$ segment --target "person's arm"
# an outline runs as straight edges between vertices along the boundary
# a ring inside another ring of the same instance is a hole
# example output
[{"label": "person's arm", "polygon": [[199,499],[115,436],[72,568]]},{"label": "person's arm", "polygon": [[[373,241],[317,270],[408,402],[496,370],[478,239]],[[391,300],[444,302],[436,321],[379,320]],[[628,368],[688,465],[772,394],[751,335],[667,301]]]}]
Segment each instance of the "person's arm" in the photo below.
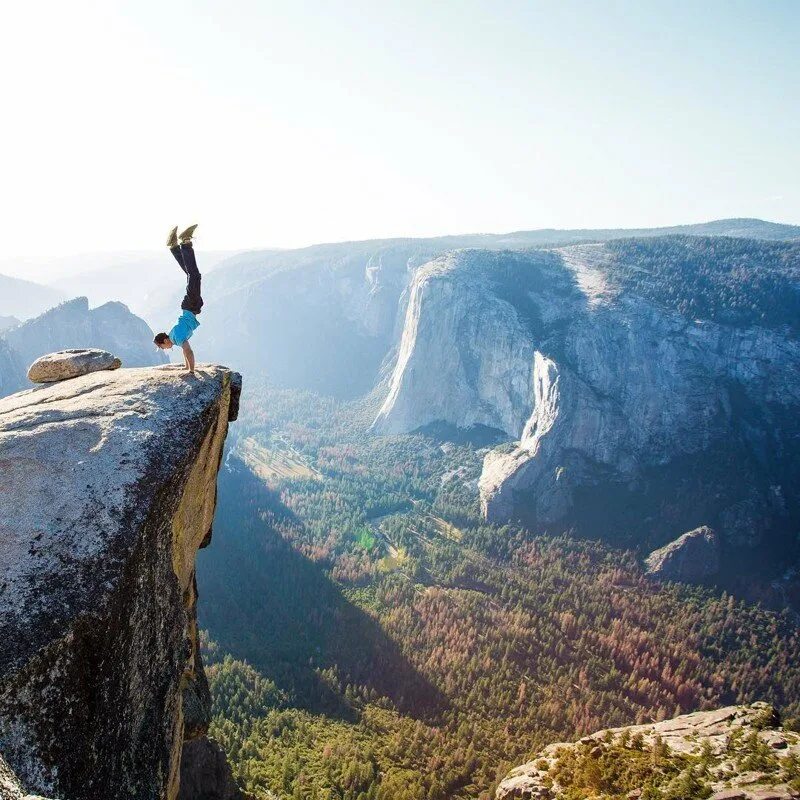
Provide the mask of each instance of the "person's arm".
[{"label": "person's arm", "polygon": [[182,345],[182,348],[184,356],[186,368],[192,373],[194,373],[195,367],[195,360],[193,351],[187,339]]}]

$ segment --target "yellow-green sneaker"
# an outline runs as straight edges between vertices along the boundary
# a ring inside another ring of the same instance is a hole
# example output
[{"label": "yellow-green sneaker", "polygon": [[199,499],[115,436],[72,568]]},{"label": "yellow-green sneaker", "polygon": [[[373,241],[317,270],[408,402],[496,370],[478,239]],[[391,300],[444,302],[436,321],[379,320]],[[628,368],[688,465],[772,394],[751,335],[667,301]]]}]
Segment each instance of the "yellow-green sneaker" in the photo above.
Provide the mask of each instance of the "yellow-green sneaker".
[{"label": "yellow-green sneaker", "polygon": [[179,235],[180,243],[185,244],[191,243],[191,242],[195,229],[199,226],[196,224],[190,226],[186,229]]},{"label": "yellow-green sneaker", "polygon": [[170,232],[167,241],[167,247],[171,249],[178,246],[178,241],[177,232],[178,226],[175,226]]}]

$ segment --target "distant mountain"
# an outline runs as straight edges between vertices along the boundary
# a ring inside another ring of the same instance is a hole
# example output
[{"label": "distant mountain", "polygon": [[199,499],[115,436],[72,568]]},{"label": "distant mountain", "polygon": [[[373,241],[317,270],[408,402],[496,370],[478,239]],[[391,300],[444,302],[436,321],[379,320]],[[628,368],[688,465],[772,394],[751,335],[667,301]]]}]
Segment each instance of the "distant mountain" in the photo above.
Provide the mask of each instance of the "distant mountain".
[{"label": "distant mountain", "polygon": [[457,251],[438,258],[415,273],[386,397],[374,427],[383,434],[407,433],[439,423],[466,430],[479,425],[502,431],[514,442],[487,453],[478,487],[484,518],[497,523],[522,519],[534,529],[614,538],[630,546],[659,546],[692,528],[708,524],[721,534],[726,571],[735,575],[746,555],[748,571],[755,571],[758,559],[792,565],[800,554],[795,540],[800,517],[800,450],[800,243],[714,237],[666,236],[520,252]]},{"label": "distant mountain", "polygon": [[[170,253],[165,248],[158,251],[96,254],[71,266],[69,272],[52,281],[53,286],[71,296],[79,295],[87,297],[93,306],[114,300],[123,302],[135,313],[153,323],[154,313],[164,305],[164,299],[183,292],[184,278]],[[234,254],[234,251],[205,251],[201,267],[206,274],[212,271],[220,262]]]},{"label": "distant mountain", "polygon": [[[417,268],[450,250],[469,248],[488,250],[518,250],[583,242],[595,242],[633,236],[650,237],[669,234],[729,236],[788,240],[800,237],[800,227],[747,219],[736,219],[667,228],[624,230],[539,230],[497,234],[477,234],[421,239],[392,239],[317,245],[295,250],[267,250],[242,253],[225,260],[204,281],[205,306],[197,341],[203,356],[235,365],[247,374],[262,373],[275,385],[308,389],[345,398],[356,397],[368,391],[380,377],[382,363],[395,345],[403,322],[408,287]],[[158,325],[169,325],[180,295],[176,292],[154,322]],[[197,254],[203,269],[202,250]]]},{"label": "distant mountain", "polygon": [[152,343],[153,333],[144,321],[130,312],[123,303],[111,302],[90,310],[87,298],[81,297],[64,303],[31,320],[0,334],[0,394],[8,394],[31,385],[26,378],[27,367],[41,355],[66,348],[81,347],[95,347],[108,350],[118,356],[126,367],[150,366],[165,363],[167,359]]},{"label": "distant mountain", "polygon": [[10,328],[14,327],[20,323],[19,319],[13,316],[0,316],[0,333]]},{"label": "distant mountain", "polygon": [[34,316],[64,300],[65,296],[61,291],[29,281],[0,274],[0,316],[13,316],[19,319],[26,319]]},{"label": "distant mountain", "polygon": [[24,386],[25,374],[16,355],[7,343],[0,337],[0,397],[8,395],[20,390]]}]

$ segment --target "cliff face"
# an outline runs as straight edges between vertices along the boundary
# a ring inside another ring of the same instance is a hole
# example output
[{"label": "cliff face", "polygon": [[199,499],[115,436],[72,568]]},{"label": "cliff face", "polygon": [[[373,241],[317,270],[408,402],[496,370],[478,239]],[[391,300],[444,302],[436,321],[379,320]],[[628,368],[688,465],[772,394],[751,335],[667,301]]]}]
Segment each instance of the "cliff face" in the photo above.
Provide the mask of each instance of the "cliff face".
[{"label": "cliff face", "polygon": [[418,270],[411,285],[398,356],[387,397],[378,415],[375,427],[385,433],[404,433],[440,419],[465,429],[478,424],[500,429],[513,435],[521,430],[529,412],[531,396],[531,366],[534,356],[533,341],[523,320],[514,307],[492,291],[493,268],[501,259],[517,261],[517,257],[509,254],[500,257],[483,252],[452,254],[440,258]]},{"label": "cliff face", "polygon": [[204,365],[194,376],[172,367],[97,372],[0,400],[0,665],[0,752],[27,791],[70,800],[95,800],[100,797],[173,798],[177,795],[181,748],[185,737],[202,736],[208,724],[209,697],[197,646],[194,565],[196,550],[209,542],[216,497],[216,478],[228,425],[238,409],[239,376],[224,368]]},{"label": "cliff face", "polygon": [[45,354],[67,348],[93,347],[107,350],[119,356],[126,367],[154,366],[167,362],[165,354],[152,345],[153,332],[144,321],[132,313],[122,303],[110,302],[90,310],[87,298],[79,297],[52,308],[39,316],[4,332],[2,336],[7,346],[14,355],[17,369],[4,368],[0,357],[0,389],[5,381],[14,392],[31,385],[25,376],[25,370],[37,358]]},{"label": "cliff face", "polygon": [[714,525],[725,539],[738,545],[754,545],[776,528],[788,530],[798,505],[792,486],[798,471],[798,455],[792,443],[800,432],[800,342],[779,328],[719,324],[670,311],[633,292],[622,292],[610,279],[604,245],[578,245],[549,252],[523,253],[463,251],[441,258],[419,270],[412,284],[402,338],[387,397],[374,424],[379,431],[406,432],[437,420],[465,427],[478,424],[499,428],[518,444],[488,453],[480,483],[482,509],[487,519],[500,522],[518,516],[542,526],[582,524],[591,533],[643,523],[665,501],[673,505],[662,510],[664,536],[706,523]]},{"label": "cliff face", "polygon": [[[350,399],[369,392],[380,378],[383,361],[397,346],[410,285],[419,267],[457,248],[479,248],[484,251],[519,250],[554,243],[609,240],[623,236],[651,237],[668,233],[783,239],[796,238],[799,228],[756,220],[736,219],[665,229],[609,230],[540,230],[413,239],[390,239],[317,245],[295,250],[246,252],[226,260],[225,267],[208,273],[203,282],[207,295],[216,299],[203,310],[204,351],[223,363],[235,359],[249,375],[266,375],[273,385],[306,389]],[[174,296],[164,308],[147,319],[169,319],[181,298]],[[242,342],[255,342],[258,346],[242,348]]]}]

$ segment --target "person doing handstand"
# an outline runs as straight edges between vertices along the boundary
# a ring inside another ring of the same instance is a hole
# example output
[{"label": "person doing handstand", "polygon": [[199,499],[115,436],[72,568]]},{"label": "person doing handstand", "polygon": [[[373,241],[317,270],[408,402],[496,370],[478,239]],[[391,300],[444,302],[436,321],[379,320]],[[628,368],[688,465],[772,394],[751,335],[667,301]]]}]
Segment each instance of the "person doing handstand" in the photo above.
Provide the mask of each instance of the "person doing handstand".
[{"label": "person doing handstand", "polygon": [[186,368],[194,374],[195,358],[189,340],[200,323],[197,318],[204,304],[201,295],[201,275],[197,266],[192,241],[192,237],[197,226],[195,223],[178,235],[177,226],[171,230],[167,242],[168,247],[186,275],[187,283],[186,293],[181,304],[182,312],[176,323],[168,333],[160,332],[154,338],[154,343],[161,349],[170,349],[174,346],[180,346],[183,352]]}]

